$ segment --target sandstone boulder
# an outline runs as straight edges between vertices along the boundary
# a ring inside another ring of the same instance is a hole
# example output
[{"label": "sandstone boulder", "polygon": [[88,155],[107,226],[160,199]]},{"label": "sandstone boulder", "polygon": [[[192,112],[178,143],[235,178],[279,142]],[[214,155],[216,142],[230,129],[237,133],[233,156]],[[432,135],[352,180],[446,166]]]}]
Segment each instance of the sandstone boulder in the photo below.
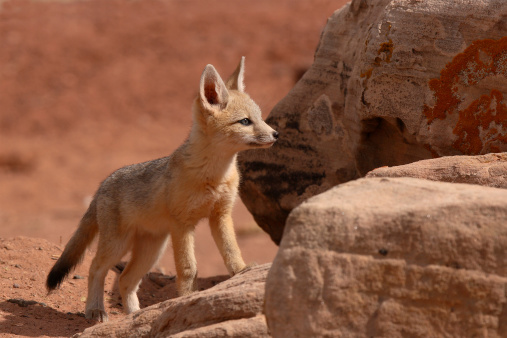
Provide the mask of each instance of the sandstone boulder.
[{"label": "sandstone boulder", "polygon": [[266,281],[266,317],[271,334],[275,337],[468,337],[474,336],[507,337],[507,190],[464,184],[455,184],[408,178],[368,178],[346,183],[310,199],[298,207],[290,214],[280,248]]},{"label": "sandstone boulder", "polygon": [[111,337],[168,337],[269,337],[263,310],[265,282],[266,276],[271,264],[266,264],[254,267],[231,278],[219,284],[212,288],[183,297],[172,299],[143,309],[120,320],[97,325],[85,330],[79,337],[94,337],[98,336]]},{"label": "sandstone boulder", "polygon": [[505,35],[507,4],[506,0],[473,0],[459,1],[437,0],[418,1],[410,0],[354,0],[329,18],[317,49],[313,65],[285,98],[274,107],[266,121],[280,132],[280,138],[270,151],[249,151],[241,155],[240,162],[244,180],[241,193],[244,202],[262,228],[269,233],[275,243],[280,243],[286,219],[291,210],[303,201],[336,185],[357,178],[378,167],[400,165],[439,156],[482,154],[507,150],[507,103],[504,97],[507,93],[507,39]]},{"label": "sandstone boulder", "polygon": [[473,156],[461,156],[443,157],[435,159],[425,160],[418,161],[410,164],[392,167],[384,167],[376,169],[368,173],[365,177],[410,177],[449,182],[475,184],[486,186],[501,188],[507,188],[507,153],[499,153],[497,154],[492,154]]}]

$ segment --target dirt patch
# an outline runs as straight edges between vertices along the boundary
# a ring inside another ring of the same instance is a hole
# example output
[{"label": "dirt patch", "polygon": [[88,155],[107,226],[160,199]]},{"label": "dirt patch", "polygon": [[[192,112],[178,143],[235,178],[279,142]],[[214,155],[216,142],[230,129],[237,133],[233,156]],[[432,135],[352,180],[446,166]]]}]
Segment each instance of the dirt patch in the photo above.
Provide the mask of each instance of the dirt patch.
[{"label": "dirt patch", "polygon": [[[18,237],[7,240],[0,240],[0,268],[2,272],[2,286],[0,292],[0,335],[41,336],[70,336],[96,323],[94,321],[85,319],[83,314],[87,293],[87,267],[91,264],[92,254],[88,251],[83,262],[70,276],[57,291],[48,294],[44,286],[46,276],[55,261],[61,253],[61,247],[42,239],[36,239],[24,237]],[[177,297],[175,276],[152,272],[143,279],[138,295],[142,308],[166,300]],[[106,278],[105,289],[105,304],[110,320],[114,320],[124,315],[117,286],[117,273],[111,270]],[[200,290],[207,289],[228,278],[228,276],[205,277],[198,280]]]}]

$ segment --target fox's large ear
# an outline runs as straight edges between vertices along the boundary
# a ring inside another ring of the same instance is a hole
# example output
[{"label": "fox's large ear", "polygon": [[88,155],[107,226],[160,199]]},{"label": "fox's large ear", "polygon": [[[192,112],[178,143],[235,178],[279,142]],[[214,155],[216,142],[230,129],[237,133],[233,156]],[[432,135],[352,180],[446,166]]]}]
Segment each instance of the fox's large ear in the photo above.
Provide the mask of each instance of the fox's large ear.
[{"label": "fox's large ear", "polygon": [[227,81],[227,88],[233,90],[237,90],[243,93],[245,88],[244,83],[244,65],[245,59],[244,55],[241,59],[239,64],[234,72],[229,78]]},{"label": "fox's large ear", "polygon": [[212,65],[208,64],[205,68],[202,74],[200,82],[200,99],[203,105],[207,109],[224,109],[226,106],[228,101],[229,95],[228,91],[223,81],[220,76],[216,70]]}]

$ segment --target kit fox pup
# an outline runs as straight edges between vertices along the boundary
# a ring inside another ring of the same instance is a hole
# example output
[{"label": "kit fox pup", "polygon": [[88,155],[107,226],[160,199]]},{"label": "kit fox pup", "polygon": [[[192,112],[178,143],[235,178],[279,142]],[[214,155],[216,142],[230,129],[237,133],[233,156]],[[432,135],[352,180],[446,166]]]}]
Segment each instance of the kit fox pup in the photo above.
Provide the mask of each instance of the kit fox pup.
[{"label": "kit fox pup", "polygon": [[187,140],[170,156],[142,163],[130,165],[117,170],[103,181],[68,244],[48,275],[46,285],[49,291],[58,287],[73,268],[80,262],[87,247],[99,233],[97,251],[90,267],[88,281],[88,294],[85,314],[87,318],[107,321],[103,298],[105,277],[109,269],[119,262],[124,255],[131,250],[131,258],[119,278],[119,287],[124,309],[128,314],[140,309],[136,293],[142,278],[157,261],[164,251],[169,235],[171,236],[177,275],[177,287],[180,295],[186,295],[196,290],[197,271],[194,250],[194,229],[199,219],[208,218],[213,238],[231,275],[238,273],[246,267],[236,240],[231,215],[240,179],[236,159],[238,152],[246,149],[271,147],[278,137],[278,133],[262,120],[260,108],[244,91],[244,56],[226,84],[212,65],[207,65],[201,75],[199,93],[193,104],[193,124]]}]

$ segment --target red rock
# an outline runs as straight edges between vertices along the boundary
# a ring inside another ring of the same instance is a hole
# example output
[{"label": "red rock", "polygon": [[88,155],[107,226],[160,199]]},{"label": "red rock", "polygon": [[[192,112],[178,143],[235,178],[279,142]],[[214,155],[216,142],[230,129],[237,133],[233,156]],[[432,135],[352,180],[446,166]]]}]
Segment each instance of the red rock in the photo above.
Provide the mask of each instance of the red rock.
[{"label": "red rock", "polygon": [[277,244],[281,240],[286,219],[291,210],[305,200],[334,186],[363,176],[369,171],[382,166],[396,166],[434,157],[454,155],[473,155],[507,151],[507,74],[505,65],[507,45],[502,13],[507,12],[507,3],[503,0],[483,0],[460,2],[437,0],[420,1],[404,0],[389,0],[369,1],[355,0],[333,14],[323,32],[312,66],[286,97],[275,106],[266,121],[280,132],[280,139],[269,152],[251,151],[240,156],[244,182],[241,196],[257,222]]},{"label": "red rock", "polygon": [[423,160],[400,166],[378,168],[368,173],[365,177],[412,177],[446,182],[475,184],[492,187],[503,188],[507,188],[507,153],[500,153],[496,154],[492,154],[472,156],[460,156],[444,157],[435,159]]},{"label": "red rock", "polygon": [[97,325],[85,330],[80,337],[110,336],[121,337],[143,336],[200,337],[214,337],[218,336],[227,337],[269,337],[263,313],[265,280],[271,264],[264,264],[245,271],[209,289],[160,303],[138,311],[120,320]]},{"label": "red rock", "polygon": [[339,337],[464,336],[483,335],[493,337],[505,337],[507,333],[507,300],[505,292],[507,285],[507,217],[507,190],[464,184],[455,184],[410,178],[366,178],[340,185],[303,203],[290,214],[280,248],[266,281],[266,318],[273,337]]}]

